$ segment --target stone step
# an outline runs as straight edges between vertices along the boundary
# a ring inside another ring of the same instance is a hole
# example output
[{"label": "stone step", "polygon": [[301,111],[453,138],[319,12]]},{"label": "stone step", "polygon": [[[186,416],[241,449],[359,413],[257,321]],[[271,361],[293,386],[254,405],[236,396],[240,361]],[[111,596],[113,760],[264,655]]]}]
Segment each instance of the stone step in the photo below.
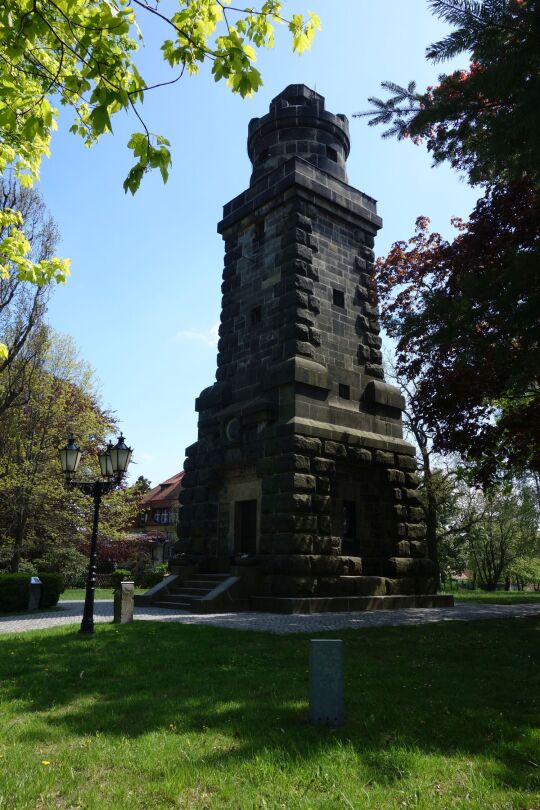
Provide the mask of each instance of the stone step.
[{"label": "stone step", "polygon": [[204,588],[207,590],[212,590],[222,580],[198,579],[192,579],[185,582],[186,586],[191,587],[200,588]]},{"label": "stone step", "polygon": [[170,609],[191,610],[191,603],[186,601],[158,601],[153,603],[153,607],[157,607]]},{"label": "stone step", "polygon": [[205,588],[201,589],[188,587],[177,587],[179,588],[170,591],[170,596],[179,596],[200,597],[205,596],[209,593],[209,589]]},{"label": "stone step", "polygon": [[168,602],[187,601],[188,597],[181,594],[175,594],[165,593],[160,595],[159,600],[163,602]]}]

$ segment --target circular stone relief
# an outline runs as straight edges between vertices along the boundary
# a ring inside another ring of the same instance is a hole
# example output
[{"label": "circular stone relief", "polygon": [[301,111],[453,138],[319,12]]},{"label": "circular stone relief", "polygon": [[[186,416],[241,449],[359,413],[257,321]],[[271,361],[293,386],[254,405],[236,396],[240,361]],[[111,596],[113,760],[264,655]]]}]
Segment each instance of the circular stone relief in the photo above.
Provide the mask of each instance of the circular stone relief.
[{"label": "circular stone relief", "polygon": [[226,423],[225,428],[225,432],[226,438],[230,441],[235,441],[239,439],[241,431],[239,419],[233,418]]}]

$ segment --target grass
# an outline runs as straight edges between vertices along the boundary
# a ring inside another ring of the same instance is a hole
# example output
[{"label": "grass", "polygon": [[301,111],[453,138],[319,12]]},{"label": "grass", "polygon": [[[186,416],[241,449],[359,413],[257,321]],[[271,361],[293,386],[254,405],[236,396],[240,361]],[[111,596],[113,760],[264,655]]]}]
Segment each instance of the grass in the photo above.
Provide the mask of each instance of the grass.
[{"label": "grass", "polygon": [[452,594],[456,601],[479,602],[486,604],[511,604],[534,603],[540,604],[540,592],[528,591],[501,591],[489,592],[481,590],[451,589],[441,591],[444,593]]},{"label": "grass", "polygon": [[289,810],[382,810],[467,808],[471,810],[526,810],[540,807],[540,768],[538,723],[539,671],[539,624],[531,619],[376,628],[325,634],[345,640],[347,725],[335,732],[307,724],[308,635],[280,636],[200,626],[149,622],[98,626],[95,638],[84,639],[72,627],[0,637],[0,806],[10,810],[47,810],[54,808],[101,810],[185,808],[191,810],[256,810],[282,808]]},{"label": "grass", "polygon": [[[60,595],[60,601],[77,600],[84,600],[85,596],[85,589],[67,589]],[[114,590],[111,586],[110,588],[96,588],[95,593],[95,599],[107,599],[112,600]],[[135,594],[145,593],[147,589],[135,588]]]}]

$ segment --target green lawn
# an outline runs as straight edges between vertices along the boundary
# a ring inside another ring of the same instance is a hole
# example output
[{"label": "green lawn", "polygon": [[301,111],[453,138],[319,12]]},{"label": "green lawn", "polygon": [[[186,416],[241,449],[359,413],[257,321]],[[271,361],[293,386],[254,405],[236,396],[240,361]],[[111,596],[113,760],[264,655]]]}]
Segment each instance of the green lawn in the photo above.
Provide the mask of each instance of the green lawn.
[{"label": "green lawn", "polygon": [[80,638],[74,627],[0,638],[0,808],[10,810],[63,808],[91,810],[143,810],[169,808],[251,810],[266,808],[314,810],[432,808],[467,808],[471,810],[531,809],[540,807],[539,662],[539,623],[529,619],[342,631],[324,636],[345,639],[347,724],[337,732],[307,724],[308,636],[277,636],[199,626],[142,622],[124,626],[100,625],[94,638]]},{"label": "green lawn", "polygon": [[[75,600],[84,600],[85,596],[85,589],[66,589],[60,596],[60,601]],[[113,588],[96,588],[95,593],[95,599],[113,599]],[[135,594],[145,593],[147,589],[135,588]]]},{"label": "green lawn", "polygon": [[540,604],[540,592],[528,591],[502,591],[489,592],[481,590],[450,589],[448,590],[443,590],[442,593],[452,594],[456,601],[479,602],[490,604],[509,604],[536,603]]}]

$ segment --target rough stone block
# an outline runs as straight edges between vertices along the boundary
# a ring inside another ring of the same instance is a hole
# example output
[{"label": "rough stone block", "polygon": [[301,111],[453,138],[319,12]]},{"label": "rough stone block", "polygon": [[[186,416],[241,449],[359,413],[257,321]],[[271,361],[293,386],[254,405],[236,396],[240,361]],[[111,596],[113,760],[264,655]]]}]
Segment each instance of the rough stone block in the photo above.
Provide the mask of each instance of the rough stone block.
[{"label": "rough stone block", "polygon": [[311,571],[311,563],[312,557],[308,555],[288,554],[286,555],[273,555],[262,561],[265,572],[269,574],[304,575],[310,575]]},{"label": "rough stone block", "polygon": [[348,446],[347,450],[349,457],[356,462],[367,465],[372,462],[372,454],[369,450],[362,448]]},{"label": "rough stone block", "polygon": [[[317,517],[313,515],[308,515],[296,513],[285,513],[270,516],[272,523],[273,529],[278,532],[300,532],[300,533],[317,531]],[[262,527],[262,520],[264,516],[261,516],[261,529]],[[268,526],[267,522],[264,526]]]},{"label": "rough stone block", "polygon": [[283,472],[293,471],[304,472],[310,472],[310,459],[308,456],[295,454],[291,454],[280,457],[274,461],[277,467],[276,471]]},{"label": "rough stone block", "polygon": [[411,556],[411,544],[407,541],[401,541],[397,543],[396,550],[398,557],[407,557]]},{"label": "rough stone block", "polygon": [[[287,533],[273,533],[267,537],[273,554],[311,554],[313,551],[313,535],[289,532]],[[261,532],[261,543],[263,536]]]},{"label": "rough stone block", "polygon": [[419,563],[423,561],[410,558],[405,558],[393,557],[388,560],[386,564],[386,569],[389,576],[398,578],[403,577],[412,576],[416,573],[420,573]]},{"label": "rough stone block", "polygon": [[335,472],[336,467],[336,463],[333,459],[329,459],[318,457],[312,459],[311,466],[311,471],[315,474],[326,474]]},{"label": "rough stone block", "polygon": [[345,575],[352,576],[361,574],[362,566],[361,558],[327,554],[323,555],[313,555],[311,558],[311,570],[313,574],[318,576],[323,575],[338,575],[342,576]]},{"label": "rough stone block", "polygon": [[384,379],[384,372],[382,367],[378,365],[371,363],[366,363],[365,370],[366,375],[382,380]]},{"label": "rough stone block", "polygon": [[417,464],[416,459],[412,456],[406,455],[402,455],[398,454],[396,457],[396,464],[400,469],[405,470],[412,471],[416,470]]},{"label": "rough stone block", "polygon": [[407,533],[408,539],[412,539],[419,540],[423,539],[426,535],[426,528],[424,523],[420,524],[406,523]]},{"label": "rough stone block", "polygon": [[329,535],[325,536],[318,534],[313,536],[312,552],[316,555],[330,555],[339,554],[341,549],[341,541],[339,541],[339,545],[336,549],[334,538]]},{"label": "rough stone block", "polygon": [[359,285],[357,285],[355,289],[355,303],[357,302],[361,303],[362,302],[367,302],[369,299],[369,293],[366,287]]},{"label": "rough stone block", "polygon": [[347,449],[345,445],[341,443],[330,441],[324,441],[324,453],[331,457],[342,457],[346,456]]},{"label": "rough stone block", "polygon": [[306,492],[315,491],[317,482],[315,476],[299,473],[283,473],[273,478],[278,480],[279,488],[281,492]]},{"label": "rough stone block", "polygon": [[357,355],[356,353],[358,363],[364,364],[369,360],[370,354],[370,348],[362,343],[359,343],[357,347]]},{"label": "rough stone block", "polygon": [[386,580],[384,577],[374,576],[362,576],[360,577],[356,577],[354,587],[355,595],[362,596],[367,596],[386,595]]},{"label": "rough stone block", "polygon": [[399,470],[395,469],[388,469],[386,472],[387,479],[390,483],[405,484],[405,474]]},{"label": "rough stone block", "polygon": [[409,543],[410,546],[411,556],[415,557],[424,558],[427,554],[427,546],[425,542],[414,540]]},{"label": "rough stone block", "polygon": [[320,515],[316,518],[318,525],[318,531],[322,534],[330,534],[332,530],[332,518],[328,515]]},{"label": "rough stone block", "polygon": [[264,577],[262,583],[262,595],[277,596],[312,596],[315,592],[317,584],[316,578],[309,576],[291,576],[281,574],[277,575],[269,575]]},{"label": "rough stone block", "polygon": [[332,501],[329,496],[319,495],[311,495],[311,505],[313,512],[318,513],[326,513],[331,511],[332,505]]},{"label": "rough stone block", "polygon": [[270,502],[272,506],[271,512],[303,512],[310,511],[312,505],[311,502],[312,496],[306,494],[290,493],[276,495]]},{"label": "rough stone block", "polygon": [[321,441],[318,439],[297,435],[286,437],[281,441],[281,452],[297,452],[301,454],[318,455],[320,454],[321,446]]},{"label": "rough stone block", "polygon": [[316,489],[318,494],[325,494],[329,493],[331,488],[330,481],[327,477],[319,476],[318,475],[316,483]]},{"label": "rough stone block", "polygon": [[321,332],[315,328],[309,327],[309,341],[312,345],[316,347],[320,347],[322,341]]},{"label": "rough stone block", "polygon": [[328,596],[332,597],[340,595],[345,595],[349,596],[353,595],[350,583],[342,582],[340,576],[319,576],[317,579],[317,594],[323,596]]},{"label": "rough stone block", "polygon": [[394,455],[393,453],[377,450],[374,454],[374,460],[377,464],[388,467],[393,467],[394,463]]}]

